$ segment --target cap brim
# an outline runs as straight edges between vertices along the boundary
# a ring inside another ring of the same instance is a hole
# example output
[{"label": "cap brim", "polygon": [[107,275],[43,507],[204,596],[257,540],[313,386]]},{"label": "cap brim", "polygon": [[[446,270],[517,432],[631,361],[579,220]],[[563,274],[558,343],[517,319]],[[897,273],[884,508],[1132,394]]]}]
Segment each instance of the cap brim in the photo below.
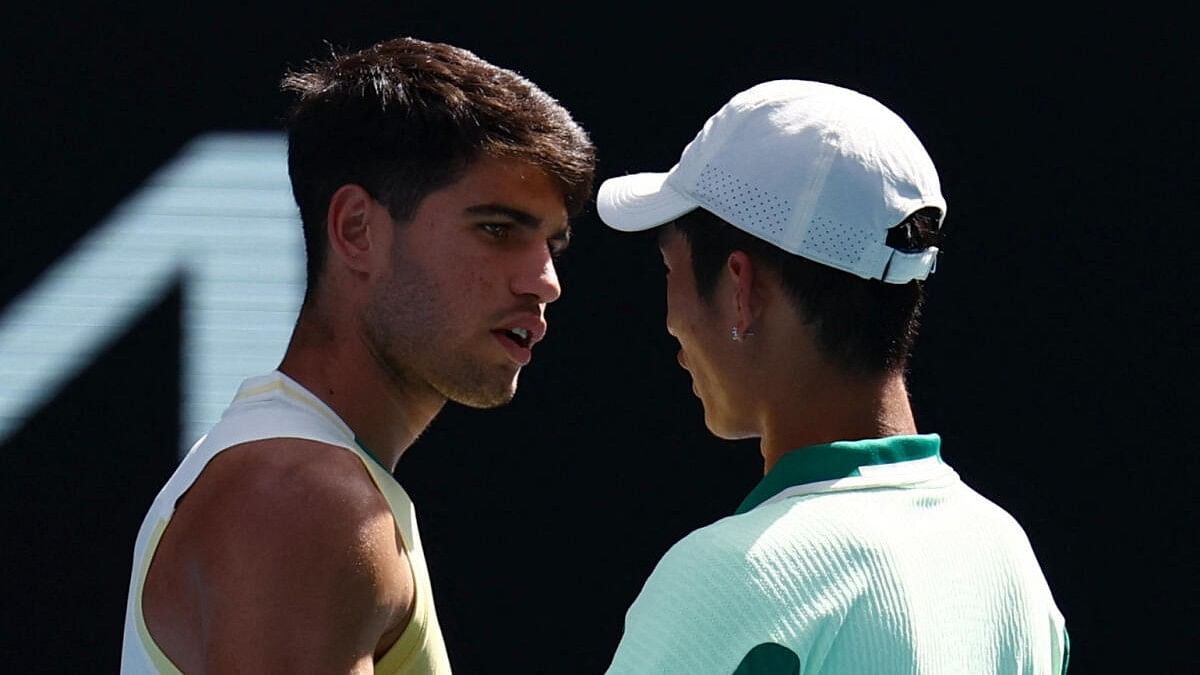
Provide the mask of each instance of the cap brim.
[{"label": "cap brim", "polygon": [[666,223],[696,208],[696,202],[673,188],[667,181],[669,173],[640,173],[606,179],[597,192],[597,212],[603,222],[616,230],[631,232],[646,230]]}]

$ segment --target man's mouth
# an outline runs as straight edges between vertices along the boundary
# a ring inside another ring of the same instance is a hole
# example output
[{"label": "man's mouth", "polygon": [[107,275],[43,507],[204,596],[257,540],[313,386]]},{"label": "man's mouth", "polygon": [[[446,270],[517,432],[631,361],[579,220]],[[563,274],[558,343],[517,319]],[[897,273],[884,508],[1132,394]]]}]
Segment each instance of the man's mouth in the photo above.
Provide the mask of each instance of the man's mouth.
[{"label": "man's mouth", "polygon": [[531,348],[533,341],[527,329],[516,328],[492,330],[492,333],[508,353],[510,359],[519,366],[527,365],[532,357]]},{"label": "man's mouth", "polygon": [[521,366],[527,365],[532,357],[532,349],[545,336],[546,324],[540,313],[526,312],[511,315],[496,326],[491,332],[507,351],[511,360]]},{"label": "man's mouth", "polygon": [[520,346],[526,349],[530,347],[530,338],[528,330],[519,327],[501,331]]}]

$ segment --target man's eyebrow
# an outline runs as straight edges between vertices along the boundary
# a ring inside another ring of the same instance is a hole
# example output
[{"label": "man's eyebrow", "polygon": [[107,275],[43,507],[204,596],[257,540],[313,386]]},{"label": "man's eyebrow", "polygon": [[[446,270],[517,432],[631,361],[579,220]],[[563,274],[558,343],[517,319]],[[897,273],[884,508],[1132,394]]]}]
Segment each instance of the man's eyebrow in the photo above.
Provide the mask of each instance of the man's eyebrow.
[{"label": "man's eyebrow", "polygon": [[507,217],[523,227],[534,229],[539,227],[540,221],[537,217],[523,210],[499,204],[480,204],[465,208],[464,212],[471,215],[498,216]]},{"label": "man's eyebrow", "polygon": [[[465,207],[464,212],[470,215],[501,216],[510,219],[522,227],[529,229],[538,229],[542,223],[539,218],[523,210],[501,204],[481,204]],[[552,233],[548,238],[559,240],[569,240],[571,233],[571,229],[568,223]]]}]

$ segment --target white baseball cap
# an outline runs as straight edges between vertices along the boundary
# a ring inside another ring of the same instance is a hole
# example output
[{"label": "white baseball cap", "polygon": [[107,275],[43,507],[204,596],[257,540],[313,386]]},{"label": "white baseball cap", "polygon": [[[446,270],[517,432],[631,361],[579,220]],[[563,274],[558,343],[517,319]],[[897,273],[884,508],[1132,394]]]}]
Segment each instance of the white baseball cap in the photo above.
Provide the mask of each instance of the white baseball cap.
[{"label": "white baseball cap", "polygon": [[902,252],[886,245],[887,231],[921,208],[934,206],[940,211],[939,228],[947,210],[935,166],[919,139],[900,117],[872,97],[828,83],[798,80],[777,80],[760,83],[736,95],[711,117],[684,150],[677,164],[666,173],[641,173],[605,179],[597,193],[597,213],[608,226],[621,231],[641,231],[667,223],[700,206],[734,226],[794,254],[867,278],[898,284],[926,278],[935,268],[939,250],[935,246],[918,252]]}]

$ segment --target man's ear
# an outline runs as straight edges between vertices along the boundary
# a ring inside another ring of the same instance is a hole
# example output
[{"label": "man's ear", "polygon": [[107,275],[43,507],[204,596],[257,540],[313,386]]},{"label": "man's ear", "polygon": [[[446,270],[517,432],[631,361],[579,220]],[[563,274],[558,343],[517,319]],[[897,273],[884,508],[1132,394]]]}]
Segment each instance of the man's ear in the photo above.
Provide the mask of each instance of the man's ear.
[{"label": "man's ear", "polygon": [[740,335],[752,335],[757,322],[761,315],[764,301],[758,270],[750,256],[741,250],[734,250],[726,260],[726,272],[732,281],[733,305],[735,316],[734,326]]},{"label": "man's ear", "polygon": [[368,275],[378,267],[378,256],[388,248],[383,245],[388,235],[381,226],[379,211],[383,208],[364,188],[355,184],[346,184],[337,189],[330,198],[326,221],[326,230],[331,256],[354,273]]}]

